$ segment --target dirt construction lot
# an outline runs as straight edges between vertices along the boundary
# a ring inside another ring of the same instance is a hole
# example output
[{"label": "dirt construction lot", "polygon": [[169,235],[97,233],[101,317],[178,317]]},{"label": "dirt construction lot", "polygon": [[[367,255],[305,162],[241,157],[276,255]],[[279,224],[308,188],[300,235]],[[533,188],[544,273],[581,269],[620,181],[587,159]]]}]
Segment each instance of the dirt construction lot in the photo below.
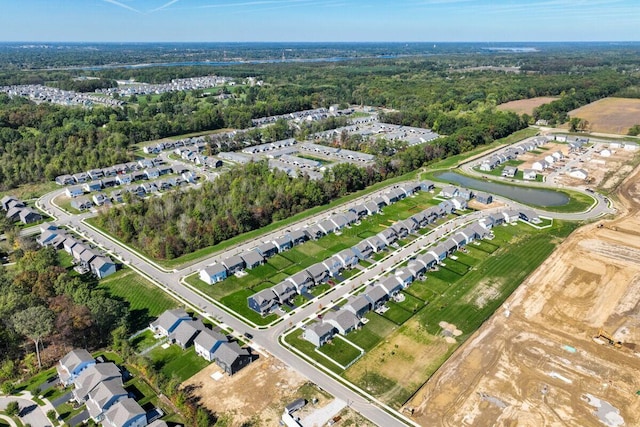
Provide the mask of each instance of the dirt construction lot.
[{"label": "dirt construction lot", "polygon": [[[471,426],[640,426],[640,357],[640,258],[640,168],[636,168],[632,176],[623,183],[617,192],[619,215],[616,219],[586,226],[573,233],[517,290],[497,312],[460,348],[406,405],[414,410],[414,420],[422,425]],[[601,328],[613,334],[614,339],[624,344],[617,349],[604,338],[594,339]]]},{"label": "dirt construction lot", "polygon": [[[593,132],[599,132],[621,134],[626,134],[631,126],[636,124],[640,124],[640,99],[614,98],[612,97],[599,100],[572,111],[568,113],[569,117],[576,117],[586,119],[589,123],[589,129]],[[562,126],[568,129],[568,123]]]},{"label": "dirt construction lot", "polygon": [[537,97],[533,98],[507,102],[499,105],[498,109],[505,111],[510,111],[514,112],[518,114],[525,114],[532,115],[534,108],[544,104],[549,103],[560,98],[554,97]]}]

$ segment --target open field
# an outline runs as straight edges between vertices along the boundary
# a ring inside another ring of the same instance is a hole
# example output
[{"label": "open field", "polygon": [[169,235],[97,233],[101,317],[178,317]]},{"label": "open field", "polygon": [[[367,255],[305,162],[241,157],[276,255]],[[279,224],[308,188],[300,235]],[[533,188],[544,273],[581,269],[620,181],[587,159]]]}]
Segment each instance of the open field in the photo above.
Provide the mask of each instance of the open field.
[{"label": "open field", "polygon": [[[640,291],[640,184],[640,169],[636,168],[633,175],[622,184],[618,194],[620,215],[617,219],[589,225],[574,232],[518,289],[506,302],[441,368],[406,405],[413,410],[414,420],[422,425],[506,425],[623,426],[640,425],[640,400],[636,394],[640,387],[640,372],[638,366],[640,335],[638,315]],[[601,327],[611,333],[614,340],[622,342],[622,348],[615,348],[604,339],[594,339]]]},{"label": "open field", "polygon": [[167,294],[133,271],[128,269],[123,269],[104,279],[99,282],[99,287],[108,290],[111,295],[116,297],[121,298],[129,303],[129,307],[130,315],[135,327],[139,328],[143,328],[148,325],[149,321],[158,316],[166,310],[177,307],[178,303],[167,295]]},{"label": "open field", "polygon": [[406,299],[400,303],[388,302],[390,309],[381,315],[369,312],[366,316],[370,321],[359,330],[349,333],[346,338],[366,350],[365,355],[345,371],[314,352],[313,345],[301,339],[301,331],[296,331],[287,337],[287,341],[312,358],[393,407],[399,408],[419,389],[457,347],[477,329],[518,286],[531,271],[543,262],[561,240],[574,229],[572,224],[557,222],[553,228],[541,231],[523,224],[494,228],[495,239],[467,246],[466,252],[457,252],[457,259],[449,259],[436,271],[428,272],[426,280],[413,282],[404,292]]},{"label": "open field", "polygon": [[[640,99],[619,98],[609,97],[594,102],[569,112],[569,117],[577,117],[582,119],[586,119],[589,123],[589,130],[593,132],[597,132],[619,134],[625,135],[632,126],[636,124],[640,124]],[[563,128],[569,128],[569,124],[563,124]]]},{"label": "open field", "polygon": [[517,114],[525,114],[532,115],[535,108],[541,105],[549,103],[560,98],[556,97],[534,97],[536,98],[525,99],[507,102],[497,106],[498,109],[504,111],[511,111]]}]

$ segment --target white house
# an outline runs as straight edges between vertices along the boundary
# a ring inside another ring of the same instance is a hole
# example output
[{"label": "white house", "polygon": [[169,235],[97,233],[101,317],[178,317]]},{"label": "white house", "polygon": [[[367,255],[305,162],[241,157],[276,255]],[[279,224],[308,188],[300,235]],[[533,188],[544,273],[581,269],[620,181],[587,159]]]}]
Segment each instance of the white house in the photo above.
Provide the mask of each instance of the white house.
[{"label": "white house", "polygon": [[526,180],[536,180],[537,178],[537,173],[535,170],[531,169],[524,169],[523,174],[523,179]]},{"label": "white house", "polygon": [[611,152],[611,151],[607,149],[604,149],[600,151],[600,156],[603,157],[610,157],[612,153]]},{"label": "white house", "polygon": [[584,180],[588,177],[588,172],[583,169],[575,169],[569,172],[569,176],[579,179]]},{"label": "white house", "polygon": [[538,160],[532,164],[532,169],[538,171],[543,171],[549,166],[547,162],[544,160]]}]

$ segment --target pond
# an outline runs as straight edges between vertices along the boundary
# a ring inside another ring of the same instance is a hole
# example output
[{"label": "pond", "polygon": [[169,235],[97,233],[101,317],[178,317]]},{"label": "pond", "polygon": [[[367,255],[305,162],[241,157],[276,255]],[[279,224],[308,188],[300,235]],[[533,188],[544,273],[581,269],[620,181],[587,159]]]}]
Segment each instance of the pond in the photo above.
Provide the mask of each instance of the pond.
[{"label": "pond", "polygon": [[528,188],[519,186],[504,184],[481,180],[464,176],[454,172],[435,173],[435,177],[441,180],[451,182],[472,189],[484,191],[496,195],[502,196],[524,204],[546,207],[551,206],[562,206],[568,204],[570,200],[567,194],[557,191],[542,189]]}]

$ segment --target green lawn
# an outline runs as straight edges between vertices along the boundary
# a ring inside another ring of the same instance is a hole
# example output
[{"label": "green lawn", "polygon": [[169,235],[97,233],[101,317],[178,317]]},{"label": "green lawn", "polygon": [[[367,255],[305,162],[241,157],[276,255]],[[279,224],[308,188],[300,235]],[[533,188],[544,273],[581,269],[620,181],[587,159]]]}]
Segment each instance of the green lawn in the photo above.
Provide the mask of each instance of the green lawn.
[{"label": "green lawn", "polygon": [[144,332],[131,339],[130,342],[135,351],[139,352],[150,347],[158,341],[154,338],[152,330],[145,330]]},{"label": "green lawn", "polygon": [[319,351],[345,367],[361,355],[360,351],[352,345],[339,337],[334,337],[331,342],[320,347]]},{"label": "green lawn", "polygon": [[166,349],[158,347],[149,352],[148,356],[151,360],[156,368],[160,369],[163,374],[168,378],[177,377],[180,381],[184,381],[198,372],[209,364],[206,360],[196,354],[193,346],[186,350],[182,350],[178,345],[172,345]]},{"label": "green lawn", "polygon": [[351,332],[346,338],[367,351],[374,347],[382,340],[394,330],[398,327],[392,322],[373,312],[369,312],[364,317],[368,319],[368,323],[359,330]]},{"label": "green lawn", "polygon": [[144,327],[148,325],[150,320],[157,317],[166,310],[177,307],[178,303],[167,294],[144,278],[133,271],[125,268],[104,279],[99,282],[99,287],[108,290],[111,295],[121,298],[128,302],[132,325],[136,330]]},{"label": "green lawn", "polygon": [[382,316],[400,326],[414,315],[412,311],[408,311],[393,301],[389,301],[386,305],[387,305],[388,309]]}]

